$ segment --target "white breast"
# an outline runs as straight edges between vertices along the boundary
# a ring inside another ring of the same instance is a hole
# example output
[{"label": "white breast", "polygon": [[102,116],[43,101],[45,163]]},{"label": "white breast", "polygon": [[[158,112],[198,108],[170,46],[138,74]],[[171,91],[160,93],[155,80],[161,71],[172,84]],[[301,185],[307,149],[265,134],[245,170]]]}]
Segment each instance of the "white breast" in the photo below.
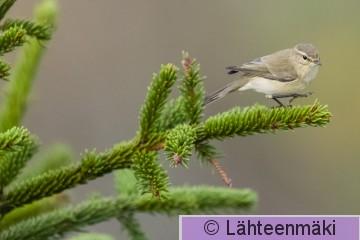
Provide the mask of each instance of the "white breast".
[{"label": "white breast", "polygon": [[296,80],[289,82],[282,82],[274,80],[271,80],[260,77],[254,77],[245,85],[241,88],[239,90],[241,91],[251,89],[255,90],[257,92],[263,93],[267,95],[273,95],[290,94],[297,93],[302,90],[307,86],[307,82],[305,81],[300,81]]},{"label": "white breast", "polygon": [[305,73],[296,80],[287,82],[283,82],[275,80],[271,80],[260,77],[253,77],[249,82],[239,89],[241,91],[251,89],[255,90],[257,92],[263,93],[267,95],[274,95],[291,94],[298,93],[306,87],[312,79],[314,79],[316,75],[318,70],[318,65],[313,65],[315,66],[310,66],[310,71],[308,71],[299,71]]},{"label": "white breast", "polygon": [[318,65],[313,65],[315,66],[308,66],[310,67],[310,71],[306,72],[308,73],[304,75],[303,78],[304,81],[309,82],[314,79],[318,71]]}]

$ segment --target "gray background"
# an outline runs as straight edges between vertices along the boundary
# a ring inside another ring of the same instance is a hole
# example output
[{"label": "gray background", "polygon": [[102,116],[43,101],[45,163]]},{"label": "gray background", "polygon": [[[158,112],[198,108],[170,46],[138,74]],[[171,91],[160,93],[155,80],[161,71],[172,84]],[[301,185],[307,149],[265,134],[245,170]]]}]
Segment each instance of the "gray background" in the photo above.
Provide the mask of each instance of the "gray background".
[{"label": "gray background", "polygon": [[[233,180],[234,187],[251,188],[259,193],[260,201],[258,207],[251,213],[260,214],[359,214],[360,192],[358,188],[359,177],[359,101],[358,90],[360,86],[358,74],[360,46],[360,2],[356,0],[298,1],[275,0],[239,1],[230,0],[174,1],[125,1],[61,0],[59,4],[61,11],[57,30],[50,44],[40,69],[34,89],[34,100],[28,112],[24,125],[40,137],[45,147],[59,141],[69,143],[79,155],[87,148],[101,151],[111,147],[114,143],[132,138],[138,128],[138,114],[153,73],[158,71],[160,64],[169,62],[180,65],[182,50],[186,50],[201,63],[203,75],[207,76],[205,84],[208,93],[232,81],[234,77],[226,75],[224,67],[245,62],[280,49],[291,47],[300,42],[312,42],[319,48],[323,64],[316,79],[307,90],[316,91],[315,96],[296,101],[297,104],[311,104],[317,97],[322,104],[327,104],[334,116],[332,122],[325,128],[308,128],[287,132],[230,139],[215,144],[227,155],[218,162]],[[224,185],[219,176],[207,165],[201,166],[194,158],[188,171],[182,168],[168,169],[173,185],[196,184]],[[151,239],[176,239],[178,234],[177,219],[156,216],[140,215],[142,224]],[[206,110],[207,116],[226,110],[234,106],[247,106],[258,102],[271,107],[274,103],[260,94],[248,91],[241,94],[234,94],[209,106]],[[106,195],[114,194],[113,178],[111,174],[72,191],[73,201],[78,202],[94,191],[99,191]],[[38,0],[17,1],[8,16],[19,17],[30,17]],[[128,239],[115,220],[88,228],[94,231],[110,233],[119,238]]]}]

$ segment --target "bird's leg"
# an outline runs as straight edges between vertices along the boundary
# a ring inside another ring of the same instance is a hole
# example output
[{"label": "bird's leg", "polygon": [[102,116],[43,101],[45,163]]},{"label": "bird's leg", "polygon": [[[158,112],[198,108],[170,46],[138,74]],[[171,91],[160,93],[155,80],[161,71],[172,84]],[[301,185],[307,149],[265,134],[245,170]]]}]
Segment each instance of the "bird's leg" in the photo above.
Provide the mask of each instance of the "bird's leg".
[{"label": "bird's leg", "polygon": [[303,97],[307,97],[313,94],[311,93],[313,92],[307,92],[309,93],[301,94],[293,94],[292,98],[289,100],[289,104],[290,106],[292,102],[297,98]]},{"label": "bird's leg", "polygon": [[271,97],[271,99],[272,99],[280,105],[277,107],[285,107],[285,105],[279,100],[275,97]]},{"label": "bird's leg", "polygon": [[291,99],[289,101],[289,105],[291,108],[291,103],[297,98],[303,97],[307,97],[313,94],[311,93],[313,92],[308,92],[310,93],[300,94],[292,94],[278,95],[274,95],[270,97],[275,100],[280,106],[285,106],[277,99],[280,98],[286,98],[291,97]]}]

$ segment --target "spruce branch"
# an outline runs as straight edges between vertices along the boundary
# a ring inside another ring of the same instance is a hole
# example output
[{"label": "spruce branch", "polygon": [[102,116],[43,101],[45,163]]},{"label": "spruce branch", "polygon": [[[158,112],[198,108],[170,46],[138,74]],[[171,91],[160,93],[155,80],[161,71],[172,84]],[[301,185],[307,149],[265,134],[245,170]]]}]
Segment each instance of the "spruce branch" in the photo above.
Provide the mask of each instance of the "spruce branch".
[{"label": "spruce branch", "polygon": [[17,0],[0,0],[0,20],[2,20],[7,12],[12,6],[16,1]]},{"label": "spruce branch", "polygon": [[22,127],[14,127],[1,134],[0,132],[0,157],[10,152],[18,151],[22,149],[25,146],[29,145],[31,140],[30,139],[30,134],[28,130]]},{"label": "spruce branch", "polygon": [[[22,169],[31,158],[38,150],[38,146],[39,146],[37,139],[33,138],[29,140],[27,140],[28,144],[22,147],[21,151],[12,152],[5,155],[0,158],[0,185],[3,187],[9,185],[15,178],[20,172]],[[1,203],[0,201],[0,205],[1,207]]]},{"label": "spruce branch", "polygon": [[113,149],[108,150],[97,155],[94,150],[90,153],[86,152],[85,156],[82,158],[80,167],[81,173],[84,183],[89,180],[91,180],[104,175],[104,174],[109,173],[117,169],[130,168],[132,163],[130,157],[135,153],[138,148],[139,144],[137,138],[135,140],[114,145]]},{"label": "spruce branch", "polygon": [[203,104],[202,104],[204,97],[204,91],[203,80],[204,78],[199,76],[200,69],[200,65],[196,63],[196,59],[192,60],[187,52],[183,52],[183,59],[182,64],[184,68],[185,72],[182,78],[181,84],[179,89],[183,98],[184,104],[183,103],[184,110],[191,125],[192,124],[196,124],[200,123],[200,120],[203,115],[202,110],[203,112]]},{"label": "spruce branch", "polygon": [[[39,156],[37,156],[31,161],[32,165],[27,164],[26,168],[23,168],[22,172],[16,177],[15,181],[11,181],[10,188],[16,185],[17,182],[20,182],[41,174],[47,171],[57,169],[62,167],[68,165],[73,158],[73,154],[71,149],[67,145],[61,144],[55,144],[49,148]],[[69,202],[69,198],[67,192],[62,192],[62,193],[53,195],[50,197],[44,198],[40,200],[27,205],[16,209],[5,216],[0,222],[0,229],[10,225],[24,219],[30,218],[42,213],[50,211]],[[22,153],[22,156],[26,156],[26,154]]]},{"label": "spruce branch", "polygon": [[194,147],[194,143],[196,140],[196,133],[195,129],[191,126],[187,124],[179,124],[170,131],[169,132],[165,140],[165,144],[164,151],[165,149],[166,158],[170,163],[171,166],[176,166],[180,164],[185,167],[188,167],[189,159],[191,152]]},{"label": "spruce branch", "polygon": [[52,170],[35,177],[23,181],[17,182],[5,190],[3,198],[1,202],[0,217],[4,217],[8,213],[14,209],[33,202],[40,199],[59,193],[66,189],[72,188],[78,184],[85,183],[84,179],[80,177],[82,177],[81,167],[78,165],[74,166],[64,167],[58,170]]},{"label": "spruce branch", "polygon": [[35,22],[48,26],[54,29],[55,28],[58,17],[58,8],[57,1],[55,0],[44,0],[41,4],[36,7],[34,15],[35,17]]},{"label": "spruce branch", "polygon": [[130,168],[132,163],[130,156],[132,156],[138,144],[137,140],[130,142],[115,145],[113,149],[97,155],[95,155],[95,152],[85,154],[80,163],[62,167],[58,169],[50,170],[41,174],[22,181],[19,181],[10,186],[5,191],[2,202],[0,201],[2,208],[0,212],[0,217],[6,214],[16,208],[40,199],[51,196],[55,194],[74,187],[79,184],[84,184],[91,180],[92,180],[116,169],[126,168]]},{"label": "spruce branch", "polygon": [[[11,79],[5,90],[5,96],[0,107],[0,131],[4,131],[14,126],[19,126],[27,108],[30,93],[35,77],[44,49],[36,39],[29,39],[28,44],[23,47],[20,55],[14,67]],[[57,13],[55,1],[47,0],[42,4],[40,5],[36,11],[36,21],[44,22],[51,26],[54,24]],[[20,34],[18,37],[14,36],[17,41],[23,43],[26,31],[20,26],[15,27],[10,27],[0,39],[5,43],[6,42],[4,37],[6,33],[9,34],[17,29]],[[0,17],[1,19],[1,14],[7,11],[14,1],[8,1],[4,0],[0,6]],[[0,40],[0,53],[9,48],[10,47],[4,48]]]},{"label": "spruce branch", "polygon": [[309,126],[323,126],[329,122],[331,118],[331,113],[327,110],[327,106],[321,105],[316,101],[313,105],[309,105],[300,107],[285,108],[283,107],[270,109],[264,106],[258,105],[241,109],[237,107],[223,113],[214,116],[207,119],[202,127],[199,127],[197,132],[199,141],[211,139],[217,139],[221,140],[230,137],[251,135],[257,133],[264,133],[273,132],[276,130],[292,130],[295,128],[299,128]]},{"label": "spruce branch", "polygon": [[247,189],[235,189],[204,186],[197,187],[186,187],[170,188],[169,198],[162,201],[144,196],[142,197],[120,197],[116,199],[108,198],[93,198],[74,207],[72,206],[52,211],[20,222],[0,232],[0,239],[5,240],[40,239],[44,240],[62,236],[67,233],[73,231],[77,231],[83,227],[104,221],[118,216],[119,214],[130,211],[138,212],[157,213],[170,215],[196,213],[215,213],[221,210],[232,210],[239,212],[250,209],[257,203],[257,195],[253,192]]},{"label": "spruce branch", "polygon": [[251,209],[257,204],[257,194],[249,189],[224,188],[208,186],[187,186],[185,187],[173,187],[169,189],[169,198],[165,201],[156,201],[156,199],[151,200],[144,198],[140,199],[138,205],[137,210],[142,212],[161,213],[173,215],[180,214],[215,213],[220,210],[233,210],[238,212]]},{"label": "spruce branch", "polygon": [[133,240],[146,240],[148,239],[142,229],[139,223],[135,217],[133,212],[129,211],[124,211],[122,214],[121,212],[117,218],[120,223],[121,223],[122,227],[126,229],[128,233],[129,238]]},{"label": "spruce branch", "polygon": [[4,31],[17,26],[20,26],[25,29],[27,35],[34,37],[39,40],[42,41],[46,41],[51,39],[52,33],[52,26],[47,25],[36,22],[31,20],[15,19],[7,19],[1,27],[1,30]]},{"label": "spruce branch", "polygon": [[171,88],[175,82],[178,69],[177,67],[171,64],[166,65],[162,65],[160,71],[158,75],[154,74],[153,79],[148,89],[148,93],[144,104],[141,109],[140,116],[140,134],[143,141],[147,141],[151,133],[156,132],[156,126],[158,126],[158,122],[167,99],[168,95],[170,94]]},{"label": "spruce branch", "polygon": [[[130,169],[122,169],[115,172],[115,184],[118,196],[121,197],[135,197],[140,196],[137,187],[137,180],[134,174],[134,171]],[[120,223],[122,227],[126,229],[130,238],[131,239],[138,240],[147,239],[143,231],[142,230],[140,225],[135,217],[134,212],[129,210],[129,211],[120,212],[117,217],[117,219]]]},{"label": "spruce branch", "polygon": [[[42,239],[42,240],[58,238],[62,236],[67,232],[72,231],[76,231],[82,227],[104,221],[109,219],[115,215],[117,211],[116,201],[112,199],[93,199],[74,207],[69,207],[42,214],[33,218],[19,222],[0,232],[0,239],[5,240],[21,240],[25,239],[34,240]],[[122,207],[124,205],[118,204]]]},{"label": "spruce branch", "polygon": [[[211,192],[215,197],[208,196],[209,188],[204,193],[200,188],[186,196],[185,188],[179,196],[174,188],[169,196],[172,201],[170,205],[163,193],[168,191],[169,180],[166,173],[158,162],[158,156],[155,151],[165,148],[169,159],[180,160],[185,159],[183,164],[186,165],[191,150],[195,147],[199,155],[210,161],[215,154],[214,148],[207,142],[211,139],[222,139],[239,135],[245,135],[260,132],[271,132],[277,129],[291,129],[298,127],[324,125],[329,121],[331,116],[326,107],[315,102],[313,106],[298,107],[290,109],[284,108],[269,109],[262,106],[256,106],[241,110],[237,108],[209,118],[203,124],[196,120],[203,113],[191,110],[186,113],[184,95],[170,105],[165,103],[170,92],[170,87],[175,83],[177,68],[172,65],[162,66],[159,76],[154,76],[154,80],[149,88],[147,99],[141,111],[140,126],[140,134],[131,141],[117,144],[110,150],[97,154],[93,151],[86,153],[79,163],[39,172],[38,175],[18,181],[6,188],[4,194],[0,200],[0,213],[3,217],[14,209],[61,192],[102,176],[115,170],[129,168],[133,169],[136,177],[141,187],[141,193],[151,193],[156,199],[142,198],[140,206],[127,205],[128,210],[126,214],[109,215],[100,217],[98,221],[115,216],[121,221],[128,221],[130,225],[124,225],[132,236],[141,236],[142,232],[133,215],[135,211],[148,211],[168,213],[183,212],[193,213],[197,211],[213,210],[212,202],[221,200],[221,190],[217,189]],[[130,199],[132,204],[138,196],[134,190],[132,182],[127,186],[120,182],[120,197],[125,202]],[[94,222],[87,219],[74,224],[75,227],[80,227]],[[19,164],[14,175],[3,181],[9,183],[18,173],[23,165]],[[194,199],[190,198],[198,193],[202,195],[197,196],[201,201],[194,206]],[[200,91],[202,90],[191,85],[187,90]],[[70,231],[76,229],[66,226],[61,231]],[[4,126],[9,126],[21,118],[10,118],[12,123]],[[255,201],[253,196],[247,203],[251,206]],[[183,123],[189,121],[188,116],[198,116],[190,119],[190,125]],[[227,191],[223,198],[232,199]],[[36,216],[38,217],[49,216],[53,212]],[[194,99],[202,104],[202,96]],[[167,205],[160,205],[152,200],[163,203],[165,201]],[[230,204],[235,203],[222,200],[222,203]],[[234,208],[247,208],[246,204]],[[173,202],[178,204],[171,208]],[[164,201],[157,201],[160,197]],[[187,114],[191,112],[200,114]],[[241,198],[242,204],[246,202]],[[9,152],[5,157],[10,156]],[[211,203],[206,201],[210,199]],[[29,221],[25,220],[20,223]],[[180,113],[175,109],[179,109]]]},{"label": "spruce branch", "polygon": [[47,171],[52,170],[60,169],[61,167],[69,165],[74,158],[74,154],[71,148],[67,145],[58,143],[51,146],[40,154],[35,156],[30,163],[22,172],[17,178],[15,182],[20,181],[26,180],[39,175]]},{"label": "spruce branch", "polygon": [[68,193],[60,193],[62,194],[57,194],[51,197],[42,199],[33,203],[20,208],[18,208],[8,214],[2,219],[0,221],[0,229],[4,229],[21,221],[32,218],[41,214],[52,211],[60,207],[63,207],[69,204],[70,200]]},{"label": "spruce branch", "polygon": [[[34,178],[20,182],[6,189],[4,196],[5,201],[2,205],[4,206],[3,214],[11,210],[15,207],[19,207],[39,199],[53,195],[67,189],[72,188],[79,184],[83,184],[91,180],[117,169],[126,168],[130,168],[132,164],[131,157],[137,151],[143,149],[154,149],[159,150],[164,147],[165,135],[160,133],[161,139],[156,137],[152,144],[154,145],[141,145],[138,139],[120,144],[115,145],[113,149],[97,155],[95,153],[86,155],[83,159],[81,163],[46,172]],[[277,129],[282,129],[286,130],[298,127],[313,126],[322,126],[330,121],[331,116],[326,107],[315,102],[313,105],[300,107],[269,109],[263,106],[256,106],[242,110],[236,108],[226,112],[207,119],[205,123],[196,127],[196,144],[204,144],[203,142],[209,139],[221,139],[238,135],[243,136],[256,133],[273,132]],[[207,147],[203,154],[209,151],[206,155],[213,151],[212,147]]]},{"label": "spruce branch", "polygon": [[185,123],[187,120],[187,116],[183,110],[183,107],[184,101],[181,95],[176,100],[172,99],[168,102],[165,104],[163,112],[158,122],[158,127],[157,125],[158,132],[164,132],[173,128],[179,124]]},{"label": "spruce branch", "polygon": [[203,161],[209,161],[209,159],[214,158],[218,158],[222,156],[214,146],[210,145],[208,141],[202,141],[200,142],[195,144],[195,149],[197,154],[197,158],[198,158]]},{"label": "spruce branch", "polygon": [[22,46],[26,41],[26,30],[21,26],[12,26],[5,30],[1,36],[0,37],[0,56],[4,55],[4,54],[12,51],[16,48],[14,47]]},{"label": "spruce branch", "polygon": [[8,81],[8,78],[6,77],[10,76],[10,64],[3,60],[0,60],[0,79],[2,79],[6,81]]},{"label": "spruce branch", "polygon": [[92,233],[83,233],[76,236],[72,237],[66,240],[115,240],[112,236],[105,234],[96,233],[90,232]]},{"label": "spruce branch", "polygon": [[169,185],[169,179],[167,173],[163,170],[162,165],[158,163],[158,156],[157,152],[153,151],[142,150],[137,152],[133,156],[133,163],[132,168],[136,177],[138,181],[141,194],[145,194],[149,193],[153,195],[156,199],[162,199],[165,197],[165,193]]}]

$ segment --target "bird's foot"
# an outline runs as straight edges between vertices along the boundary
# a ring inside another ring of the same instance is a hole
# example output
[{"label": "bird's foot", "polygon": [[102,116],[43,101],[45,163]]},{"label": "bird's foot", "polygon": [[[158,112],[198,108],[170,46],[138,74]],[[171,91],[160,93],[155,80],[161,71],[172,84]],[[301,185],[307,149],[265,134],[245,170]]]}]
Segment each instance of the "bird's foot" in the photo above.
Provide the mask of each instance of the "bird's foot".
[{"label": "bird's foot", "polygon": [[313,92],[307,92],[309,93],[301,94],[294,94],[276,95],[267,95],[267,97],[272,99],[278,103],[280,105],[277,107],[286,107],[279,99],[280,98],[286,98],[290,97],[291,98],[288,103],[288,105],[287,107],[292,107],[291,103],[297,98],[300,98],[307,97],[313,94]]}]

